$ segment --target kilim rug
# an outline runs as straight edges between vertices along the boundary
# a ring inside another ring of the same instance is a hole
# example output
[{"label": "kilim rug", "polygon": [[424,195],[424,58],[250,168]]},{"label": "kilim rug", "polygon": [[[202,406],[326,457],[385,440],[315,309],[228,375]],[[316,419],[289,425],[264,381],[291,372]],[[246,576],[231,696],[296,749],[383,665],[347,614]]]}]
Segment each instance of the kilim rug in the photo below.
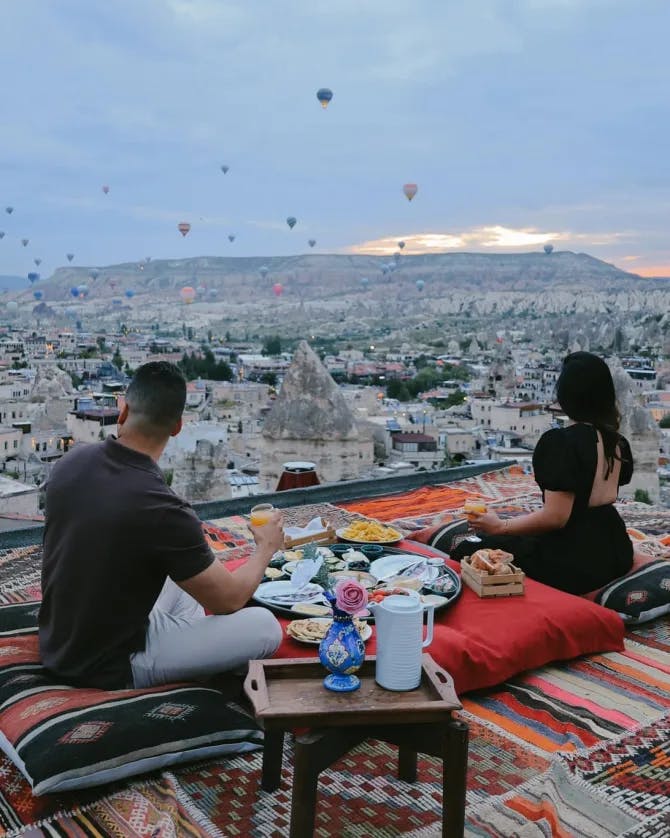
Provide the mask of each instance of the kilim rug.
[{"label": "kilim rug", "polygon": [[[592,656],[529,672],[491,690],[464,696],[462,716],[470,726],[467,823],[467,836],[518,836],[670,838],[670,622],[660,620],[629,633],[624,652]],[[159,838],[170,836],[279,836],[287,836],[292,772],[290,742],[285,755],[282,788],[275,794],[259,792],[260,754],[213,760],[81,792],[33,797],[28,784],[10,760],[0,757],[0,836],[99,836]],[[418,782],[408,785],[395,779],[396,753],[391,746],[371,741],[348,755],[323,774],[319,786],[316,838],[385,838],[435,835],[441,807],[441,768],[434,758],[420,758]],[[39,546],[0,551],[0,602],[22,602],[39,596]],[[313,518],[311,510],[296,511],[298,524]],[[236,534],[228,518],[220,529]]]}]

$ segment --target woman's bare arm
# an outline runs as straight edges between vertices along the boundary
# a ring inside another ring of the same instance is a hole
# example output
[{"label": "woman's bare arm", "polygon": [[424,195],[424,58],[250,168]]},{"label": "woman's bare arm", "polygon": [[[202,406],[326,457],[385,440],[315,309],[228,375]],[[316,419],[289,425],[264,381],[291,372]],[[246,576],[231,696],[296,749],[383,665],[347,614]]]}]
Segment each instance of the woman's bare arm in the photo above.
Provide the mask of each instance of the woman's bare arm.
[{"label": "woman's bare arm", "polygon": [[494,535],[534,535],[563,528],[570,518],[575,498],[574,493],[558,491],[546,491],[542,509],[525,515],[503,520],[493,511],[480,514],[470,514],[469,519],[475,530]]}]

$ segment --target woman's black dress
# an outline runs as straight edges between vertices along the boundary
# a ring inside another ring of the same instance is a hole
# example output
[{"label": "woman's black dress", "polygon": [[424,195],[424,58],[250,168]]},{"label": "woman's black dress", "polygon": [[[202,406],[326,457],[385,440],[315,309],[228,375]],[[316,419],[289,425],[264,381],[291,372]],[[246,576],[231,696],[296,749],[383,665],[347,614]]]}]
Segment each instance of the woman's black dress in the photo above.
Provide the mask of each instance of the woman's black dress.
[{"label": "woman's black dress", "polygon": [[[534,451],[533,462],[535,479],[543,493],[547,490],[571,492],[576,496],[569,520],[563,528],[535,536],[482,535],[481,543],[462,541],[451,553],[452,558],[458,559],[484,547],[505,549],[514,555],[514,562],[531,578],[570,593],[583,594],[600,588],[629,571],[633,560],[633,548],[623,521],[612,504],[589,508],[588,504],[597,468],[597,432],[592,425],[578,423],[562,429],[553,429],[543,434]],[[633,461],[628,441],[620,437],[621,466],[619,485],[629,484],[633,471]]]}]

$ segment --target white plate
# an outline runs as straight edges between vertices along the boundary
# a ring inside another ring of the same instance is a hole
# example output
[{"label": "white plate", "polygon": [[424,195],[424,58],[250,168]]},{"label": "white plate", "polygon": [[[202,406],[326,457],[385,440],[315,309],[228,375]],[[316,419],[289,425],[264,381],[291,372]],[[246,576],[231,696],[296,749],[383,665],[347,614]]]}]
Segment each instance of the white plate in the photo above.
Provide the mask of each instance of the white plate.
[{"label": "white plate", "polygon": [[[323,588],[316,584],[310,583],[298,591],[291,582],[286,580],[261,583],[254,594],[254,599],[276,606],[290,609],[293,604],[299,603],[314,603],[323,601]],[[292,593],[296,595],[294,599],[289,597]],[[280,597],[287,597],[286,600]]]},{"label": "white plate", "polygon": [[359,539],[352,538],[345,535],[347,527],[336,529],[336,535],[340,541],[355,544],[370,544],[384,546],[388,546],[396,544],[404,537],[399,533],[399,537],[391,540],[378,541],[366,540],[358,538]]},{"label": "white plate", "polygon": [[385,581],[401,574],[403,570],[418,562],[424,562],[425,566],[420,573],[412,574],[425,583],[437,578],[441,570],[437,567],[429,564],[427,558],[416,554],[396,554],[383,557],[372,562],[369,571],[378,581]]},{"label": "white plate", "polygon": [[[366,623],[360,630],[361,639],[365,642],[372,636],[372,629],[370,625]],[[287,636],[296,641],[299,642],[312,645],[319,645],[321,641],[319,640],[308,640],[297,637],[287,632]],[[332,618],[328,617],[308,617],[304,619],[309,619],[321,623],[332,623]]]}]

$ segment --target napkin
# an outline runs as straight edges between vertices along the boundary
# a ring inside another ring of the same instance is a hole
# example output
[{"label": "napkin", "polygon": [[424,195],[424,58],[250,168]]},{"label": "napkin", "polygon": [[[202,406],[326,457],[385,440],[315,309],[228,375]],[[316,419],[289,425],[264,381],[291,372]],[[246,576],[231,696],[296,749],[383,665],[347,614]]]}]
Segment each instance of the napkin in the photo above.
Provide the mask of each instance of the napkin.
[{"label": "napkin", "polygon": [[319,555],[317,559],[312,560],[304,559],[298,563],[295,569],[291,575],[291,583],[293,587],[299,589],[308,584],[313,577],[317,574],[323,562],[323,556]]},{"label": "napkin", "polygon": [[314,517],[305,527],[288,527],[284,528],[284,534],[292,539],[301,538],[308,535],[320,533],[324,531],[326,527],[321,517]]}]

